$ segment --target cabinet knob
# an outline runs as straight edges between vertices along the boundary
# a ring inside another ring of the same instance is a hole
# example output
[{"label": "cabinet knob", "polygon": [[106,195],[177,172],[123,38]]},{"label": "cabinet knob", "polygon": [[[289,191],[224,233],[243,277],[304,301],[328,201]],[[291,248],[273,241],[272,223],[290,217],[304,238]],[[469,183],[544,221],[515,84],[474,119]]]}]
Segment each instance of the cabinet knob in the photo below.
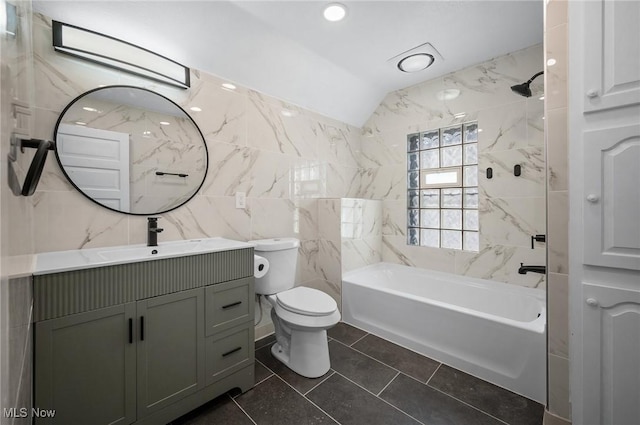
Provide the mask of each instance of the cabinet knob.
[{"label": "cabinet knob", "polygon": [[588,98],[595,98],[599,96],[599,91],[595,89],[589,89],[586,94]]},{"label": "cabinet knob", "polygon": [[586,301],[587,305],[594,307],[598,306],[599,304],[598,300],[594,298],[588,298]]},{"label": "cabinet knob", "polygon": [[597,203],[599,200],[599,196],[595,194],[589,194],[586,198],[588,202],[593,203]]}]

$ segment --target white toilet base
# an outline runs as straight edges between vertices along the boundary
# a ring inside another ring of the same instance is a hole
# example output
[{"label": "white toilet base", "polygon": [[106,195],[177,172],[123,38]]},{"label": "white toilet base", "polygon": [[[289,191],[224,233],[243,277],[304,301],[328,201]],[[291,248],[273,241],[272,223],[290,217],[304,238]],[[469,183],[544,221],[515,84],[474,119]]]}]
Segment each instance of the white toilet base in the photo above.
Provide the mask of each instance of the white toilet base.
[{"label": "white toilet base", "polygon": [[319,330],[315,329],[309,332],[301,330],[292,329],[289,354],[282,349],[279,343],[275,343],[271,349],[272,354],[285,365],[298,374],[308,378],[316,378],[322,376],[328,372],[330,368],[330,362],[326,330]]}]

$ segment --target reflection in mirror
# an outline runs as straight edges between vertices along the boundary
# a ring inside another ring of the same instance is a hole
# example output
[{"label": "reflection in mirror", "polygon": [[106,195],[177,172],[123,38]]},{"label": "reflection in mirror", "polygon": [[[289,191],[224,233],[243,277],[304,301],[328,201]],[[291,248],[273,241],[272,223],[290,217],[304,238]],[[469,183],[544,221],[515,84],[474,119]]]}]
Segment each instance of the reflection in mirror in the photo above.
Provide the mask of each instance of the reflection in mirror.
[{"label": "reflection in mirror", "polygon": [[78,97],[65,108],[57,123],[55,133],[57,159],[70,182],[82,193],[95,202],[110,209],[135,215],[151,215],[169,211],[182,205],[192,198],[203,184],[208,165],[207,148],[201,132],[193,120],[177,105],[165,97],[145,89],[127,86],[109,86],[90,91]]}]

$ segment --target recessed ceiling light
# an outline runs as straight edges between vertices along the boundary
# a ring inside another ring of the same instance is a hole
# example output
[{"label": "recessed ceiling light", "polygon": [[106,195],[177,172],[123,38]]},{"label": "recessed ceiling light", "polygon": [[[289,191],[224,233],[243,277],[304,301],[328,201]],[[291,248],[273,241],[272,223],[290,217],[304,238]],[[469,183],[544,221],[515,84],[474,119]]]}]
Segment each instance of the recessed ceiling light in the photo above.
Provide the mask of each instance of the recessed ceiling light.
[{"label": "recessed ceiling light", "polygon": [[324,10],[323,14],[326,20],[333,22],[341,21],[346,15],[346,8],[344,5],[337,3],[333,3],[326,6]]},{"label": "recessed ceiling light", "polygon": [[434,62],[434,58],[432,55],[425,53],[418,53],[410,55],[404,58],[398,62],[397,66],[401,71],[409,73],[413,72],[417,72],[425,69],[429,67]]},{"label": "recessed ceiling light", "polygon": [[165,121],[160,121],[159,124],[162,125],[166,126],[170,125],[170,123]]},{"label": "recessed ceiling light", "polygon": [[553,58],[551,58],[547,60],[547,66],[552,66],[556,64],[556,60]]},{"label": "recessed ceiling light", "polygon": [[539,101],[540,99],[541,101],[545,99],[544,98],[546,97],[543,96],[539,97]]},{"label": "recessed ceiling light", "polygon": [[483,129],[478,129],[478,132],[483,132]]},{"label": "recessed ceiling light", "polygon": [[438,100],[451,100],[456,98],[461,94],[460,90],[456,89],[446,89],[439,91],[436,96]]},{"label": "recessed ceiling light", "polygon": [[191,109],[190,110],[194,112],[201,112],[202,110],[201,108],[194,106],[189,108]]},{"label": "recessed ceiling light", "polygon": [[228,90],[235,90],[237,88],[234,84],[228,83],[224,83],[223,82],[222,87]]}]

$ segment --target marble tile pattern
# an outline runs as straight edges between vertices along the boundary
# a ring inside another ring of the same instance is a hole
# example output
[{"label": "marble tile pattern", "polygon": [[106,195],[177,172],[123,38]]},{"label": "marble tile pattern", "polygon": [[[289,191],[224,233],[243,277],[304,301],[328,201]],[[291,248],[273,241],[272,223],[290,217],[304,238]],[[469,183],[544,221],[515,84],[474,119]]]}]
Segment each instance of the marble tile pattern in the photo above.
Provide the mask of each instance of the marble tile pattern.
[{"label": "marble tile pattern", "polygon": [[[374,176],[362,166],[362,135],[360,129],[240,86],[235,90],[224,89],[221,85],[225,80],[195,69],[191,70],[191,87],[187,90],[174,88],[96,65],[53,51],[51,37],[51,19],[36,13],[34,19],[35,137],[51,138],[56,121],[65,106],[82,93],[102,85],[131,85],[149,89],[170,99],[182,107],[198,125],[205,138],[209,162],[208,171],[204,184],[192,200],[181,207],[160,216],[159,226],[165,229],[159,236],[159,242],[184,239],[219,236],[239,240],[281,237],[295,237],[301,240],[295,284],[319,288],[341,302],[341,252],[340,223],[335,227],[320,225],[323,198],[361,197]],[[44,171],[38,190],[27,207],[35,218],[33,227],[35,252],[41,252],[146,243],[146,217],[120,214],[98,206],[83,197],[66,180],[56,161],[49,159]],[[146,160],[154,149],[175,139],[188,139],[181,124],[174,126],[139,129],[152,132],[153,138],[133,140],[136,165],[132,177],[137,181],[145,181],[146,189],[158,192],[150,180]],[[265,335],[273,331],[269,303],[262,299],[262,317],[256,328],[256,335]],[[116,108],[104,106],[106,110],[113,110],[110,127],[115,128],[123,121],[144,122],[141,115],[131,111],[125,115]],[[179,150],[174,147],[171,151],[172,170],[182,171],[184,156],[192,153],[193,149]],[[236,192],[245,192],[247,199],[246,209],[235,209]],[[364,244],[357,252],[369,257],[370,248]],[[197,162],[187,171],[196,172],[202,162]],[[168,128],[180,129],[179,134],[168,134]],[[199,107],[201,112],[191,111],[190,107]]]},{"label": "marble tile pattern", "polygon": [[[532,84],[533,97],[526,98],[515,95],[510,89],[511,85],[524,82],[543,68],[543,45],[536,45],[387,95],[363,128],[361,164],[366,170],[361,181],[364,198],[382,199],[382,260],[501,281],[523,286],[545,288],[545,278],[541,275],[520,275],[516,272],[520,264],[545,265],[545,245],[538,244],[531,250],[531,235],[546,233],[544,110],[542,78]],[[476,120],[479,125],[479,210],[480,240],[479,253],[407,246],[406,135]],[[450,100],[438,100],[438,93],[445,89],[460,89],[460,96]],[[522,174],[517,178],[512,170],[517,163],[522,166]],[[492,168],[493,179],[486,178],[487,168]]]},{"label": "marble tile pattern", "polygon": [[382,258],[382,201],[361,199],[343,198],[341,202],[341,257],[343,273],[355,269],[380,262]]}]

